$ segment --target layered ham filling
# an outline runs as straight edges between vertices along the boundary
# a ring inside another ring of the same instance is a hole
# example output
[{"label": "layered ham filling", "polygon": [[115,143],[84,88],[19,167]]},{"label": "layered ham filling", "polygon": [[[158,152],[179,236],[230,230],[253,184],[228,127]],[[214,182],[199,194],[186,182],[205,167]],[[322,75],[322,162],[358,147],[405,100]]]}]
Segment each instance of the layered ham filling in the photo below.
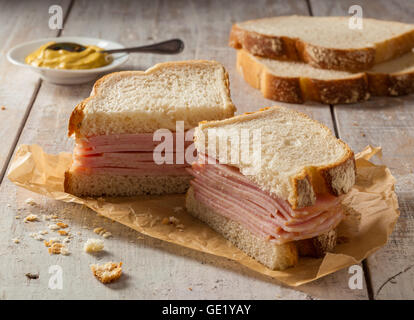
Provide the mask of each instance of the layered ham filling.
[{"label": "layered ham filling", "polygon": [[[190,174],[185,169],[190,166],[185,161],[185,157],[182,156],[187,148],[192,145],[192,141],[185,141],[182,143],[176,143],[176,134],[172,133],[174,142],[171,150],[167,148],[161,152],[154,152],[154,149],[162,142],[158,141],[153,141],[153,133],[141,133],[137,134],[103,135],[77,139],[74,151],[72,170],[88,174],[136,175],[154,176],[161,175],[186,175]],[[160,158],[167,158],[173,160],[166,163],[160,163]],[[180,155],[180,161],[176,161],[178,152]]]},{"label": "layered ham filling", "polygon": [[239,172],[236,168],[230,166],[217,163],[206,155],[199,153],[198,161],[192,164],[192,168],[188,170],[195,177],[191,182],[196,200],[227,218],[237,222],[258,236],[279,244],[314,237],[329,231],[336,227],[343,218],[343,212],[341,206],[341,197],[336,197],[332,195],[318,195],[314,206],[293,210],[288,202],[263,191]]}]

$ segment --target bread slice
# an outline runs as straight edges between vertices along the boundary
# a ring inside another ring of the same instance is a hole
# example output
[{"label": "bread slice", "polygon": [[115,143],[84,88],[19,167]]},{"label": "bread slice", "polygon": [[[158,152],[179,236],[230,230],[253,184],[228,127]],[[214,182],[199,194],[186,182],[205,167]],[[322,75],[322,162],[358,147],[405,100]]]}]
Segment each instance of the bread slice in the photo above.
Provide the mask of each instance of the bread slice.
[{"label": "bread slice", "polygon": [[188,61],[160,63],[145,71],[127,71],[112,73],[101,78],[95,83],[90,97],[84,100],[76,106],[70,118],[68,132],[69,136],[75,133],[77,138],[99,135],[130,133],[150,133],[162,128],[168,129],[172,131],[176,131],[176,121],[183,120],[185,130],[195,127],[199,121],[206,120],[223,119],[234,115],[235,108],[231,100],[230,95],[228,75],[223,66],[219,62],[199,60],[201,61]]},{"label": "bread slice", "polygon": [[316,258],[323,257],[324,254],[333,250],[336,245],[337,234],[335,229],[313,238],[304,240],[290,242],[280,245],[273,243],[266,239],[260,238],[253,234],[247,229],[238,223],[223,216],[195,199],[192,187],[187,190],[186,199],[186,204],[187,212],[204,222],[238,248],[256,260],[273,270],[283,270],[295,266],[298,262],[299,256],[308,256]]},{"label": "bread slice", "polygon": [[377,65],[373,68],[366,72],[352,73],[343,71],[327,70],[315,68],[307,64],[300,62],[281,61],[257,57],[244,50],[237,50],[237,69],[248,83],[255,88],[260,90],[265,98],[290,103],[302,103],[306,101],[315,101],[327,104],[334,104],[353,103],[366,100],[371,96],[398,96],[414,92],[414,53],[410,52],[398,58]]},{"label": "bread slice", "polygon": [[229,45],[237,49],[243,48],[254,55],[274,59],[301,61],[318,68],[356,72],[372,68],[376,64],[397,57],[411,50],[414,46],[414,25],[395,22],[363,18],[363,29],[350,29],[350,17],[321,17],[299,16],[281,16],[250,21],[234,24],[231,31]]},{"label": "bread slice", "polygon": [[191,186],[186,195],[186,206],[187,210],[190,214],[204,222],[241,250],[253,258],[257,260],[272,270],[283,270],[297,264],[298,260],[298,251],[294,242],[290,242],[285,244],[279,245],[273,243],[265,239],[259,238],[238,223],[223,216],[195,199],[192,187]]},{"label": "bread slice", "polygon": [[[239,154],[239,159],[242,159],[240,153],[253,155],[255,150],[253,140],[258,141],[254,134],[255,129],[260,132],[260,139],[261,151],[250,161],[239,161],[235,164],[228,160],[227,164],[233,166],[262,189],[288,201],[294,209],[314,205],[317,194],[330,193],[336,195],[347,193],[355,183],[355,164],[353,152],[345,143],[334,136],[329,128],[311,119],[304,114],[284,107],[263,108],[258,112],[244,114],[228,119],[219,121],[201,122],[195,130],[194,139],[197,150],[206,152],[213,157],[232,159],[232,154]],[[249,144],[240,146],[231,142],[231,136],[242,137],[242,130],[247,130],[249,134]],[[209,145],[211,141],[216,141],[215,145]]]},{"label": "bread slice", "polygon": [[65,192],[82,197],[88,196],[92,197],[107,196],[119,196],[152,195],[156,195],[176,193],[185,193],[189,186],[191,176],[136,176],[118,175],[98,174],[90,175],[70,170],[65,173],[65,180],[64,184]]}]

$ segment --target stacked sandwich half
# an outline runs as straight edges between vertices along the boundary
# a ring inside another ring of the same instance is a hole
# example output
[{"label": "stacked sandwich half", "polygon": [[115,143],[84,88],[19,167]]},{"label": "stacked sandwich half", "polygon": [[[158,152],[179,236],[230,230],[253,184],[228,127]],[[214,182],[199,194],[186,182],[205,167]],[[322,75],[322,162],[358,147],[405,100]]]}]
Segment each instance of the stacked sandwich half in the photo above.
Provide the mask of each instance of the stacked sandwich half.
[{"label": "stacked sandwich half", "polygon": [[396,96],[414,93],[414,25],[402,23],[363,18],[361,28],[351,25],[349,17],[327,17],[283,16],[279,17],[247,21],[233,25],[230,36],[230,45],[238,50],[237,57],[237,68],[249,84],[260,90],[266,98],[293,103],[301,103],[310,100],[328,104],[351,103],[366,100],[371,96]]},{"label": "stacked sandwich half", "polygon": [[[72,113],[69,123],[69,136],[74,134],[76,139],[73,164],[66,173],[65,184],[65,191],[80,196],[128,196],[146,194],[184,193],[188,188],[191,177],[185,169],[191,163],[185,155],[192,144],[192,130],[201,120],[216,120],[228,118],[234,114],[235,108],[230,98],[228,76],[223,66],[215,61],[188,61],[182,62],[161,63],[145,71],[128,71],[115,73],[105,76],[96,82],[90,97],[81,102]],[[159,152],[155,152],[160,144]]]},{"label": "stacked sandwich half", "polygon": [[203,122],[196,128],[194,138],[199,157],[192,167],[191,172],[194,177],[187,195],[186,202],[187,209],[191,214],[205,222],[246,253],[271,269],[284,269],[295,265],[300,255],[318,256],[333,249],[337,243],[335,229],[344,217],[341,202],[343,195],[350,191],[355,182],[355,169],[354,154],[346,144],[335,137],[329,129],[301,113],[281,107],[274,107],[220,121]]}]

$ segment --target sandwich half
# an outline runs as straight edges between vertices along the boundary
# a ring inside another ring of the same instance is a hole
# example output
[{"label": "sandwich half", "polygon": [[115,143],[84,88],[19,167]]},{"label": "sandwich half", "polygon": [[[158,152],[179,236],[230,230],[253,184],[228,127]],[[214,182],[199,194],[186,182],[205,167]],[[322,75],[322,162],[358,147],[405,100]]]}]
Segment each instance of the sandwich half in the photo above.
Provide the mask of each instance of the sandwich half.
[{"label": "sandwich half", "polygon": [[[72,166],[65,174],[65,191],[80,196],[128,196],[148,194],[183,193],[188,189],[191,177],[185,169],[189,165],[184,155],[192,143],[192,130],[201,120],[219,120],[233,116],[235,109],[230,97],[228,76],[223,66],[217,61],[191,61],[160,63],[145,71],[127,71],[114,73],[104,76],[95,83],[91,95],[76,106],[70,117],[68,136],[74,135],[76,140]],[[167,141],[167,135],[170,148],[166,148],[158,154],[162,159],[162,154],[173,162],[155,158],[154,150],[163,142]]]},{"label": "sandwich half", "polygon": [[186,205],[188,212],[206,223],[247,254],[272,269],[282,270],[297,264],[299,255],[319,256],[325,252],[333,249],[336,244],[336,228],[343,218],[341,203],[342,196],[350,191],[355,182],[355,164],[353,152],[345,143],[335,137],[330,129],[301,113],[282,107],[272,107],[220,121],[201,122],[195,130],[194,139],[199,156],[189,169],[194,177],[186,197]]}]

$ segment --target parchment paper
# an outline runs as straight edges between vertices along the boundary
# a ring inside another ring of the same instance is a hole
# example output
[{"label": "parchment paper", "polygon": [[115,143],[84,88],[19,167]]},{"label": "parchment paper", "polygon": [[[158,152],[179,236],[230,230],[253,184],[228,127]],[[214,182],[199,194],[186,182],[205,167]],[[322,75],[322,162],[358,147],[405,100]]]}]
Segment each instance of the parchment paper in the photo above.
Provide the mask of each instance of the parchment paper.
[{"label": "parchment paper", "polygon": [[[272,271],[249,257],[207,226],[185,212],[184,195],[148,196],[125,198],[80,198],[64,192],[64,173],[70,166],[72,160],[70,152],[57,155],[46,154],[39,145],[20,145],[11,164],[8,177],[16,185],[57,200],[82,204],[103,215],[149,236],[201,251],[231,259],[255,271],[275,278],[288,285],[297,286],[312,281],[343,268],[360,262],[369,255],[385,245],[399,216],[398,203],[394,190],[395,180],[387,167],[375,165],[368,160],[375,154],[381,155],[381,149],[368,146],[356,156],[357,174],[356,186],[345,196],[346,217],[339,227],[340,244],[335,248],[335,252],[326,254],[324,258],[318,259],[301,257],[298,266],[282,271]],[[174,225],[165,225],[160,221],[171,216],[177,217],[184,226],[182,231]]]}]

